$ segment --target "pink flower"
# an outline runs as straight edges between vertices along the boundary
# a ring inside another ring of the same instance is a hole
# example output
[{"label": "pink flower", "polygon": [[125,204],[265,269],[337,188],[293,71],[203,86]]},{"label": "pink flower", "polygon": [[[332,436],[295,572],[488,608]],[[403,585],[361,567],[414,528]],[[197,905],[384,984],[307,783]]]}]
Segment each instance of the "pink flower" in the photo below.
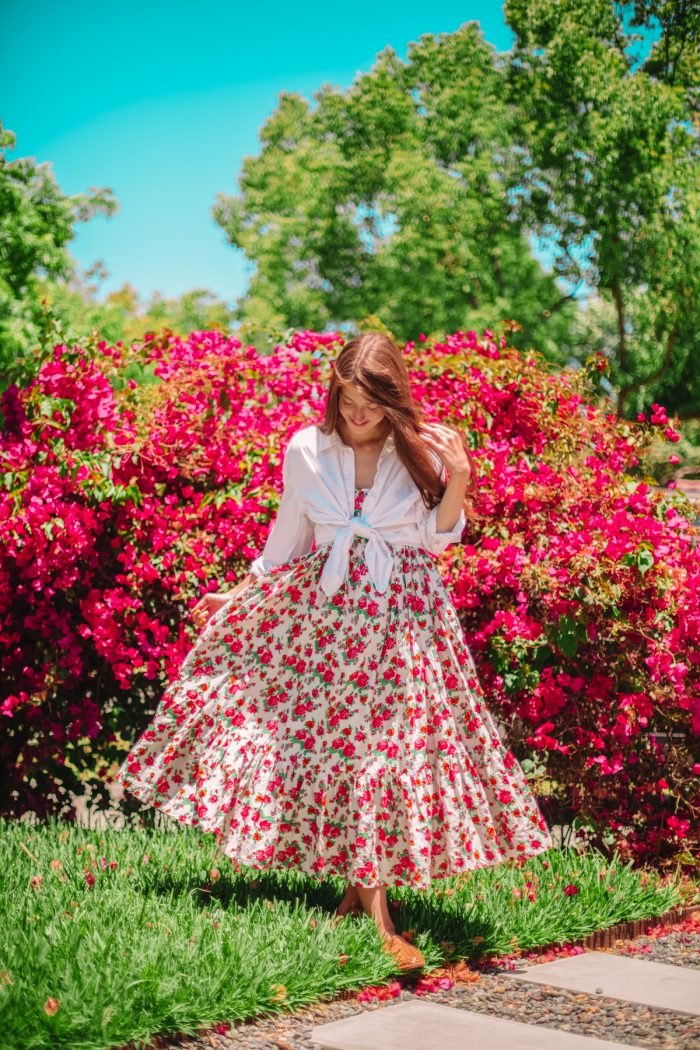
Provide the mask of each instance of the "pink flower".
[{"label": "pink flower", "polygon": [[[678,755],[691,753],[694,734],[700,734],[700,572],[691,522],[662,489],[638,480],[649,444],[659,436],[678,442],[665,407],[656,403],[635,424],[597,406],[583,373],[551,372],[489,331],[459,331],[430,344],[424,332],[404,347],[416,401],[422,409],[470,433],[479,470],[476,520],[463,544],[440,563],[470,652],[458,674],[447,671],[446,688],[469,684],[471,707],[462,729],[473,747],[489,747],[482,703],[508,724],[523,724],[536,784],[552,779],[562,784],[576,811],[593,814],[592,844],[609,837],[630,861],[688,853],[697,842],[691,815],[694,786],[682,759],[668,754],[661,740],[668,724],[684,739]],[[226,581],[263,548],[281,489],[281,457],[288,434],[323,415],[327,381],[343,334],[302,331],[267,355],[220,332],[197,332],[185,339],[153,332],[139,345],[57,345],[32,380],[1,395],[6,416],[0,444],[5,491],[0,493],[0,595],[3,599],[3,683],[0,714],[13,719],[14,737],[36,739],[41,774],[34,797],[50,795],[60,781],[67,748],[89,748],[109,762],[119,756],[115,741],[129,738],[140,715],[131,698],[175,678],[194,640],[185,612],[220,577]],[[447,725],[436,708],[418,753],[433,751],[454,777],[454,738],[437,731]],[[179,732],[196,716],[211,730],[212,706],[202,692],[173,703],[169,712]],[[23,804],[31,806],[31,770],[8,738],[4,759]],[[158,377],[158,399],[140,408],[140,382],[126,379],[135,363]],[[293,739],[307,754],[324,746],[299,711]],[[331,729],[338,762],[362,737],[345,738],[346,714]],[[240,621],[227,623],[226,644],[235,657],[245,648]],[[331,659],[318,672],[319,691],[342,687]],[[417,662],[410,670],[412,696],[425,695],[428,669]],[[305,674],[309,657],[291,644],[286,674]],[[513,783],[506,779],[493,786],[501,805],[512,808]],[[423,597],[415,593],[406,608],[416,622],[429,612]],[[255,659],[272,673],[276,652],[265,645]],[[232,732],[244,725],[247,716],[227,701]],[[226,800],[191,799],[203,817]],[[103,709],[105,693],[93,687],[108,676],[115,706]],[[27,660],[26,638],[44,638],[37,660]],[[353,678],[353,688],[364,689],[385,665]],[[282,737],[287,711],[280,701],[272,723]],[[404,669],[392,664],[391,689],[404,685]],[[368,598],[361,617],[376,619],[381,606]],[[131,776],[149,775],[147,765],[131,759]],[[386,727],[381,716],[365,729],[382,737]],[[290,583],[289,599],[303,601],[304,591]],[[394,740],[380,753],[393,760],[398,745]],[[502,768],[512,778],[516,764],[505,755]],[[333,604],[340,618],[345,598],[335,594]],[[658,780],[679,788],[651,791]],[[450,639],[438,635],[439,659]],[[435,621],[451,630],[443,608]]]}]

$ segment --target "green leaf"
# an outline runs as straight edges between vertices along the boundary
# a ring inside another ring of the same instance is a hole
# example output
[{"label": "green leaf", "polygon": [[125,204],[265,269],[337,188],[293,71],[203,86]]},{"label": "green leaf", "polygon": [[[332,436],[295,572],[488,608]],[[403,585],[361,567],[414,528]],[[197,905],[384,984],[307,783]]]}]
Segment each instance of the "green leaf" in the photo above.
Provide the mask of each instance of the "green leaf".
[{"label": "green leaf", "polygon": [[586,637],[585,625],[565,613],[559,617],[552,636],[553,643],[559,647],[566,656],[573,657],[576,653],[579,645]]},{"label": "green leaf", "polygon": [[642,576],[654,566],[655,562],[654,555],[652,551],[648,549],[641,549],[637,555],[637,568]]}]

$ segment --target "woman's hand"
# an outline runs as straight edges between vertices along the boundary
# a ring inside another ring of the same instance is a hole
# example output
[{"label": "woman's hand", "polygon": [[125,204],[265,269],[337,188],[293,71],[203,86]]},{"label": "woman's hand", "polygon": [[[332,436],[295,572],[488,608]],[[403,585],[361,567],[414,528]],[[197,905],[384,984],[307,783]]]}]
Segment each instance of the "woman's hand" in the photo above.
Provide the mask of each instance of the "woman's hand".
[{"label": "woman's hand", "polygon": [[252,580],[252,574],[248,573],[230,592],[212,592],[205,595],[196,603],[192,610],[193,619],[197,628],[201,630],[212,616],[225,604],[229,602],[232,598],[244,590]]},{"label": "woman's hand", "polygon": [[461,436],[451,428],[443,424],[421,422],[421,431],[426,442],[438,455],[449,474],[450,478],[459,477],[465,484],[469,482],[471,471],[470,463],[462,442]]}]

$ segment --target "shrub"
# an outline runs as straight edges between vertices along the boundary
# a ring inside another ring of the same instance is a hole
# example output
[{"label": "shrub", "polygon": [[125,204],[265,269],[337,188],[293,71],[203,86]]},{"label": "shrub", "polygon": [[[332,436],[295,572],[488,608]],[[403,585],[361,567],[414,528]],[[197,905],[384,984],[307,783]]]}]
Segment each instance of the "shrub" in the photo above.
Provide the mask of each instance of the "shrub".
[{"label": "shrub", "polygon": [[[187,612],[203,591],[235,581],[261,547],[280,492],[282,454],[292,432],[322,415],[330,363],[343,339],[340,334],[299,333],[267,357],[217,332],[195,332],[186,339],[149,336],[144,343],[57,347],[26,388],[10,387],[2,397],[0,602],[3,621],[0,762],[2,813],[55,813],[93,775],[96,802],[107,802],[106,782],[127,745],[146,725],[167,682],[173,679],[195,637]],[[698,773],[691,747],[700,729],[698,690],[700,573],[686,501],[644,476],[644,453],[653,439],[677,440],[661,406],[635,425],[594,404],[595,385],[606,365],[599,356],[578,372],[553,372],[536,352],[520,353],[488,331],[451,334],[443,343],[422,338],[404,347],[415,396],[427,415],[466,429],[481,471],[477,515],[463,540],[442,555],[448,582],[493,710],[538,791],[547,817],[575,822],[584,840],[641,861],[690,863],[698,842]]]}]

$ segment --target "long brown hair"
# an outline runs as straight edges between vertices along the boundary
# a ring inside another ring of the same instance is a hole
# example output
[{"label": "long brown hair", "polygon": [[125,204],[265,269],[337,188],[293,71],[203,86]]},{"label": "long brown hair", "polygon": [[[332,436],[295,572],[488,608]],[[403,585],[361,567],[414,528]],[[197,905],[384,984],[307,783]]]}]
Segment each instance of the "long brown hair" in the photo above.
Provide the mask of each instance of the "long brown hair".
[{"label": "long brown hair", "polygon": [[[431,508],[441,501],[446,486],[437,473],[430,449],[419,432],[423,414],[412,398],[408,371],[401,351],[391,338],[381,332],[364,332],[345,343],[333,363],[324,418],[318,429],[329,435],[336,427],[339,416],[339,402],[342,382],[356,384],[367,397],[381,406],[391,425],[397,454],[417,485],[427,507]],[[474,518],[470,500],[476,488],[476,465],[464,437],[458,430],[451,429],[459,435],[470,465],[470,476],[463,506],[468,519]]]}]

